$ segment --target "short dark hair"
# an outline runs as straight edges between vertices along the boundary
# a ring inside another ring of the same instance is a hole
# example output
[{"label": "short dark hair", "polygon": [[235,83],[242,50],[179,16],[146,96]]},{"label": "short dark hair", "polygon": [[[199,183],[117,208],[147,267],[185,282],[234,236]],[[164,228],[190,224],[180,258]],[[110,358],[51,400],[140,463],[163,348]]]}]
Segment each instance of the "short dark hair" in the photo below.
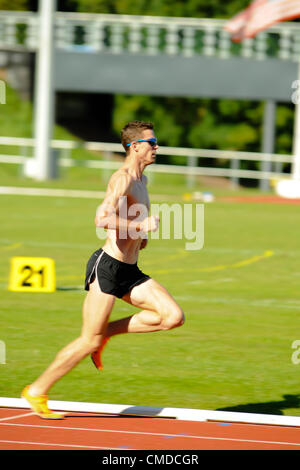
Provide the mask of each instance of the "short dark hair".
[{"label": "short dark hair", "polygon": [[124,126],[121,132],[121,142],[126,152],[128,151],[128,149],[127,144],[139,138],[142,138],[142,133],[143,131],[148,129],[153,130],[154,126],[152,122],[139,121],[135,120],[128,123]]}]

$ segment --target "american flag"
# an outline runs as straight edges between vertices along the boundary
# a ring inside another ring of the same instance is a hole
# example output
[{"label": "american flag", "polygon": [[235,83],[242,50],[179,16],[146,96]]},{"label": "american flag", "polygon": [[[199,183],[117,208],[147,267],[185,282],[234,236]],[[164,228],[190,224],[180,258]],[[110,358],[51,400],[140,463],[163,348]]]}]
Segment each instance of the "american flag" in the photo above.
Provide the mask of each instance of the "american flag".
[{"label": "american flag", "polygon": [[244,39],[253,37],[258,33],[263,30],[278,22],[294,19],[300,17],[300,0],[254,0],[247,8],[228,21],[225,28],[231,35],[234,41],[240,41]]}]

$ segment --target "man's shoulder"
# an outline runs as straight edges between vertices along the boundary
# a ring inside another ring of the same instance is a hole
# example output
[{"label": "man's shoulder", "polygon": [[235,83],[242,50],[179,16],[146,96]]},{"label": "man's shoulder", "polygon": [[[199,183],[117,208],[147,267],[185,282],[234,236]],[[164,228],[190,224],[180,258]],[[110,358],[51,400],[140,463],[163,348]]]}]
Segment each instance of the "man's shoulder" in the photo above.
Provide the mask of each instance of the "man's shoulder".
[{"label": "man's shoulder", "polygon": [[133,181],[133,178],[126,169],[120,168],[111,175],[108,186],[110,187],[118,185],[130,187]]},{"label": "man's shoulder", "polygon": [[133,180],[133,178],[130,174],[127,169],[119,168],[121,169],[119,169],[113,173],[110,179],[111,180],[117,180],[119,179],[131,181]]}]

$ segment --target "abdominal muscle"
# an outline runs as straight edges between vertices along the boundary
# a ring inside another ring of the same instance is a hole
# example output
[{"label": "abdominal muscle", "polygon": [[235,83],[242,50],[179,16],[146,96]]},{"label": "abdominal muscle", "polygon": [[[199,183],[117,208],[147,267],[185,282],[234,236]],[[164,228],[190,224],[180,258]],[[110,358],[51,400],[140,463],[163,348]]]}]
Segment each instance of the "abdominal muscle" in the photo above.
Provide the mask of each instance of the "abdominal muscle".
[{"label": "abdominal muscle", "polygon": [[103,249],[107,254],[120,261],[131,264],[135,264],[138,260],[138,256],[142,239],[140,238],[136,239],[132,239],[127,237],[127,239],[117,238],[117,230],[107,230],[107,237]]}]

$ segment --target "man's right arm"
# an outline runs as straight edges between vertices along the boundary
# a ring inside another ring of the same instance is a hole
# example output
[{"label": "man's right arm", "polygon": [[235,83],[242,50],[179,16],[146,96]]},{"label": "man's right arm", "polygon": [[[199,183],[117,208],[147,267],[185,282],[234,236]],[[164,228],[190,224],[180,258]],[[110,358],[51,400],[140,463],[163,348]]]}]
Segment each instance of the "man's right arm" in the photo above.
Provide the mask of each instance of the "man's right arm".
[{"label": "man's right arm", "polygon": [[156,231],[158,227],[159,217],[148,217],[141,221],[137,221],[122,217],[119,214],[120,205],[122,202],[123,198],[128,196],[133,181],[131,176],[124,172],[118,173],[117,171],[110,179],[104,200],[97,210],[95,220],[95,226],[107,229],[128,231],[130,223],[131,229],[137,232],[142,232],[146,233],[150,231]]},{"label": "man's right arm", "polygon": [[128,196],[132,182],[132,178],[127,173],[124,172],[120,173],[114,173],[110,179],[108,185],[105,197],[102,203],[98,208],[96,214],[95,221],[95,225],[102,228],[109,229],[115,229],[125,228],[127,220],[119,218],[119,207],[121,198]]}]

